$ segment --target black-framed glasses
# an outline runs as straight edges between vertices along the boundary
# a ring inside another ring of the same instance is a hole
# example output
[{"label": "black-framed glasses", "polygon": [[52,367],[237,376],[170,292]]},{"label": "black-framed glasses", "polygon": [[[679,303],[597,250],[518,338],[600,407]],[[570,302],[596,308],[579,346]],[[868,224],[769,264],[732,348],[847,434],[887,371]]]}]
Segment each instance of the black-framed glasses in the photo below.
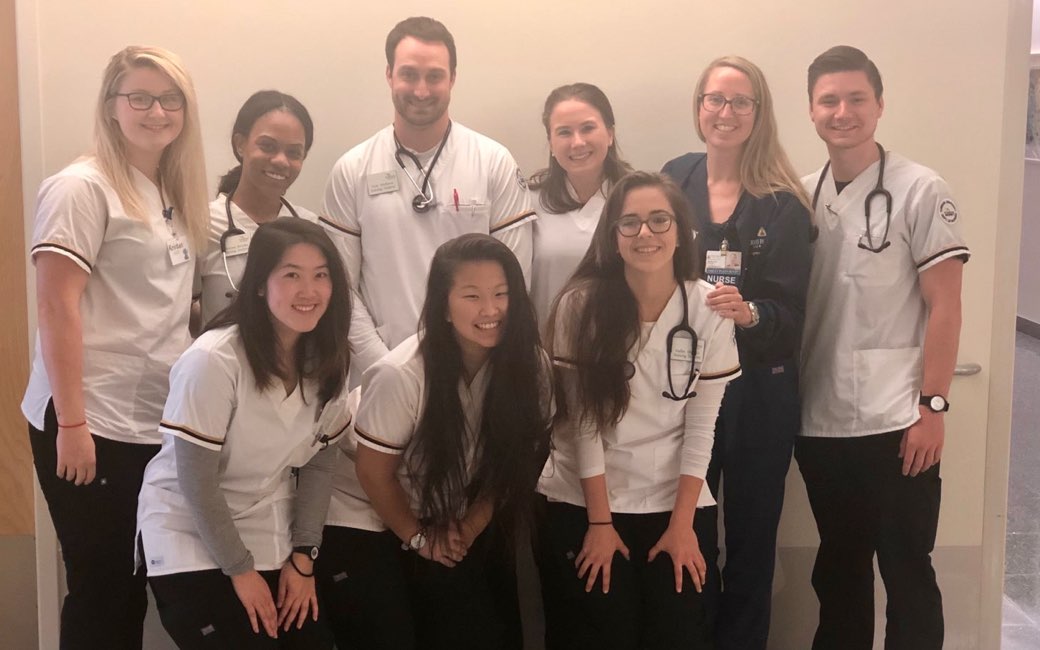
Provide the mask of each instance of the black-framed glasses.
[{"label": "black-framed glasses", "polygon": [[616,229],[621,236],[628,237],[634,237],[640,234],[643,224],[646,224],[652,234],[662,234],[669,231],[674,221],[674,217],[670,214],[662,212],[651,214],[648,220],[643,220],[635,216],[625,216],[620,218],[616,224]]},{"label": "black-framed glasses", "polygon": [[721,112],[728,103],[733,113],[742,116],[751,114],[759,102],[755,99],[741,95],[737,95],[730,99],[719,93],[700,94],[699,102],[704,109],[710,112]]},{"label": "black-framed glasses", "polygon": [[157,96],[141,92],[133,92],[129,93],[112,93],[108,97],[126,97],[130,107],[135,110],[145,111],[151,109],[157,100],[162,109],[166,111],[178,111],[183,109],[185,104],[185,99],[184,95],[178,92],[165,94]]}]

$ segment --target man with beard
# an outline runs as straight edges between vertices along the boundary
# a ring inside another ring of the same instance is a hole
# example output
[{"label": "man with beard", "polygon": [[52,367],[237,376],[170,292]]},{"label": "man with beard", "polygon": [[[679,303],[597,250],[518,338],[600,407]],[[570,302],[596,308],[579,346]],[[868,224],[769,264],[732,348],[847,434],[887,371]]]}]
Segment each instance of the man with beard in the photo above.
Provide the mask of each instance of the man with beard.
[{"label": "man with beard", "polygon": [[492,235],[505,243],[517,256],[525,275],[529,277],[532,246],[531,223],[535,217],[530,207],[524,176],[506,147],[451,120],[448,109],[456,74],[456,50],[453,37],[441,22],[424,16],[402,20],[389,33],[386,42],[386,76],[395,110],[394,122],[346,153],[336,162],[326,186],[323,221],[341,250],[356,295],[350,332],[355,376],[415,332],[424,295],[430,260],[440,244],[466,233],[478,232]]}]

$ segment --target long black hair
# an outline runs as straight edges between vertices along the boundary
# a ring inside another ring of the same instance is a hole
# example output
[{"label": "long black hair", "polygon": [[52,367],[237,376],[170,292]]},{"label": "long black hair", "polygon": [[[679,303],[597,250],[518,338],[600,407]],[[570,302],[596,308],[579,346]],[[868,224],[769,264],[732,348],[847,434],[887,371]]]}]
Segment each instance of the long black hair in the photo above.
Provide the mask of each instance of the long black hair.
[{"label": "long black hair", "polygon": [[304,129],[305,141],[304,151],[306,156],[313,144],[314,132],[313,121],[304,105],[291,95],[274,90],[260,90],[249,97],[239,110],[231,134],[232,149],[238,164],[220,178],[217,194],[232,195],[240,182],[242,171],[242,160],[234,144],[235,135],[237,134],[247,138],[258,119],[273,111],[278,110],[290,113],[299,120]]},{"label": "long black hair", "polygon": [[338,251],[322,227],[302,219],[279,219],[259,226],[252,238],[238,293],[229,306],[215,316],[206,327],[205,331],[238,324],[247,358],[259,390],[264,390],[272,384],[275,378],[285,378],[287,369],[279,368],[277,350],[278,342],[267,301],[263,295],[269,277],[290,247],[297,244],[309,244],[318,248],[325,257],[332,288],[328,305],[314,330],[301,334],[296,346],[295,364],[298,377],[315,379],[319,385],[319,399],[324,402],[339,394],[345,387],[349,362],[348,330],[351,317],[350,297],[346,271]]},{"label": "long black hair", "polygon": [[[420,517],[435,531],[448,525],[478,498],[488,498],[493,505],[496,519],[507,531],[520,522],[548,452],[550,423],[548,403],[551,391],[547,360],[541,349],[536,320],[519,262],[507,246],[486,234],[466,234],[439,246],[432,261],[421,318],[419,351],[424,361],[425,406],[416,428],[413,475],[418,478]],[[458,267],[466,262],[494,261],[502,266],[508,285],[507,319],[500,343],[489,352],[489,378],[474,455],[472,478],[467,468],[467,440],[465,418],[457,389],[463,372],[461,351],[453,325],[448,321],[448,299]]]},{"label": "long black hair", "polygon": [[[567,100],[576,100],[585,103],[598,111],[606,128],[611,132],[613,141],[609,147],[603,165],[603,177],[610,186],[632,170],[631,166],[622,159],[620,149],[615,131],[615,119],[612,107],[604,92],[598,87],[590,83],[578,82],[555,88],[546,99],[542,116],[542,121],[547,137],[551,140],[550,119],[553,111],[558,104]],[[542,207],[550,213],[559,214],[578,209],[583,206],[568,193],[566,181],[567,177],[566,172],[553,155],[550,154],[548,167],[534,173],[531,178],[531,188],[539,192],[539,200]]]},{"label": "long black hair", "polygon": [[[562,418],[570,412],[584,421],[594,422],[599,429],[609,428],[620,420],[626,409],[631,395],[625,371],[628,351],[637,339],[639,330],[638,304],[625,279],[623,261],[618,250],[616,226],[629,191],[650,186],[659,189],[669,202],[677,230],[677,246],[673,258],[673,270],[676,281],[695,280],[699,275],[693,228],[692,209],[680,189],[668,178],[660,174],[637,171],[622,178],[610,192],[588,250],[573,275],[554,302],[548,323],[547,343],[552,356],[578,368],[578,405],[565,404],[562,393],[558,394],[557,415]],[[555,347],[556,331],[561,332],[567,352],[565,359]]]}]

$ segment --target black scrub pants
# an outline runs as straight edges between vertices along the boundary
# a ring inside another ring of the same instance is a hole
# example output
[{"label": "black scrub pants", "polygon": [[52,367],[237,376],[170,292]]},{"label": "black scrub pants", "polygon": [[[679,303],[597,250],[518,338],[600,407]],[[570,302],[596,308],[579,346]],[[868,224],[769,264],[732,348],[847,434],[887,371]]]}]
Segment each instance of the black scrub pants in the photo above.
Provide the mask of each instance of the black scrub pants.
[{"label": "black scrub pants", "polygon": [[724,523],[726,561],[720,575],[717,559],[719,555],[718,539],[701,538],[701,545],[711,576],[706,594],[709,616],[714,619],[716,647],[720,650],[766,650],[769,632],[777,534],[784,499],[785,483],[800,422],[800,403],[798,394],[797,363],[792,361],[781,365],[744,367],[742,376],[728,385],[716,425],[714,446],[706,480],[713,495],[718,499],[720,480],[722,485],[721,513]]},{"label": "black scrub pants", "polygon": [[134,558],[137,506],[145,466],[160,449],[160,445],[124,443],[94,436],[97,472],[92,484],[78,486],[57,476],[56,438],[58,429],[53,404],[49,403],[45,414],[44,431],[29,426],[29,435],[36,472],[52,518],[64,561],[68,593],[61,609],[60,650],[141,650],[143,623],[147,608],[146,579],[143,570],[135,575]]},{"label": "black scrub pants", "polygon": [[[670,512],[646,514],[612,514],[614,527],[630,551],[630,560],[616,553],[611,566],[610,592],[603,595],[601,577],[597,579],[591,592],[585,592],[586,581],[578,577],[574,562],[581,549],[588,526],[586,508],[550,501],[541,520],[536,548],[546,613],[546,650],[707,650],[714,647],[702,596],[684,569],[682,593],[676,593],[672,558],[663,552],[652,562],[647,561],[648,553],[666,529],[670,518]],[[699,537],[716,535],[711,530],[716,526],[717,510],[713,507],[697,509],[693,528]]]},{"label": "black scrub pants", "polygon": [[[259,633],[253,632],[248,613],[235,592],[230,578],[217,569],[150,577],[149,580],[163,627],[181,650],[332,650],[332,636],[325,626],[320,604],[317,622],[309,614],[302,627],[297,629],[295,619],[288,630],[279,627],[277,639],[270,637],[259,622]],[[267,583],[276,605],[280,570],[259,571]]]},{"label": "black scrub pants", "polygon": [[451,568],[426,559],[411,551],[401,550],[401,543],[391,531],[375,532],[337,526],[326,526],[316,570],[321,598],[336,639],[337,650],[509,650],[522,648],[522,639],[514,558],[500,532],[493,522],[474,542],[464,560]]},{"label": "black scrub pants", "polygon": [[855,438],[826,438],[798,437],[794,453],[804,479],[821,540],[811,580],[820,602],[820,620],[812,650],[871,650],[873,642],[874,620],[874,577],[873,558],[876,553],[887,596],[885,650],[939,650],[943,645],[944,627],[941,597],[930,556],[934,546],[940,503],[941,483],[938,464],[915,477],[902,476],[899,449],[904,430]]}]

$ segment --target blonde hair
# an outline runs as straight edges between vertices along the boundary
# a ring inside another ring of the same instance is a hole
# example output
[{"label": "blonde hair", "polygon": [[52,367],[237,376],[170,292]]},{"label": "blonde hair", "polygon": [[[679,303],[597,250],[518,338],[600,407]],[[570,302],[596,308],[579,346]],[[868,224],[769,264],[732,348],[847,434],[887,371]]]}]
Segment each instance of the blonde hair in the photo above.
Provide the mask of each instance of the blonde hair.
[{"label": "blonde hair", "polygon": [[129,46],[114,55],[105,70],[98,98],[95,117],[95,158],[101,170],[109,180],[128,213],[145,221],[145,209],[133,181],[133,175],[126,154],[126,141],[109,105],[113,94],[118,92],[123,77],[131,68],[150,67],[167,75],[185,98],[183,128],[178,136],[163,152],[159,167],[159,177],[172,205],[185,219],[188,237],[198,251],[205,246],[209,222],[205,165],[196,96],[191,79],[177,55],[158,47]]},{"label": "blonde hair", "polygon": [[720,67],[729,67],[744,73],[751,83],[753,94],[758,103],[755,109],[752,130],[743,150],[740,166],[740,178],[743,188],[757,198],[780,191],[790,192],[811,212],[808,197],[778,138],[778,130],[774,114],[771,95],[764,74],[755,64],[740,56],[723,56],[712,61],[702,73],[697,83],[694,95],[694,122],[698,136],[704,142],[705,138],[699,123],[700,100],[711,72]]}]

